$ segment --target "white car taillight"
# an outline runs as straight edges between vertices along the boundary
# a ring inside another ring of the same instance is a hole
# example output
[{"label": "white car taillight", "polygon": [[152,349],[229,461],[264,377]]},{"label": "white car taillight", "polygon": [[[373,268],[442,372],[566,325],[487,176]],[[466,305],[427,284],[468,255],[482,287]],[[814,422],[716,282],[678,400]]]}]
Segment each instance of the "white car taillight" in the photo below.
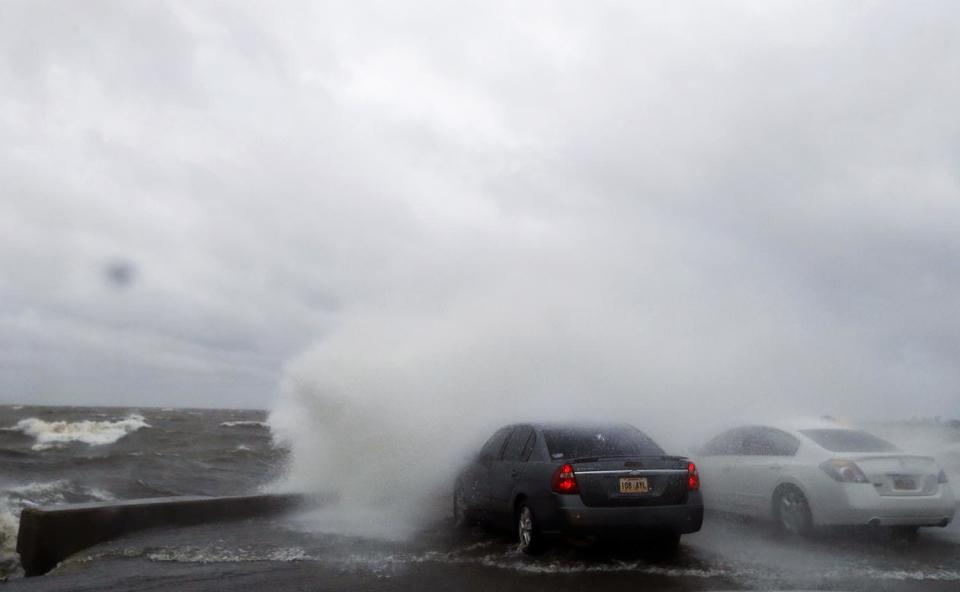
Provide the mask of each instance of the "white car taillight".
[{"label": "white car taillight", "polygon": [[852,483],[869,483],[870,481],[858,466],[853,461],[842,459],[831,459],[819,465],[821,469],[836,481]]}]

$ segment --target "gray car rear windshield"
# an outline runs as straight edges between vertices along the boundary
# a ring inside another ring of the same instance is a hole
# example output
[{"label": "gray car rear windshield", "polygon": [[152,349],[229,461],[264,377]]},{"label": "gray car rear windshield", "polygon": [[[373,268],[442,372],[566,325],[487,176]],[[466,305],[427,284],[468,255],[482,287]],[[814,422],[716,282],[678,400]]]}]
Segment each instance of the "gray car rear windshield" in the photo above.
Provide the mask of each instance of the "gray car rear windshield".
[{"label": "gray car rear windshield", "polygon": [[898,451],[897,447],[889,442],[871,434],[861,431],[845,429],[817,429],[813,430],[804,430],[800,432],[827,450],[834,452],[885,452]]},{"label": "gray car rear windshield", "polygon": [[551,457],[555,459],[568,458],[642,456],[657,456],[666,454],[657,444],[642,432],[631,426],[604,426],[600,427],[579,427],[549,428],[544,430],[544,438]]}]

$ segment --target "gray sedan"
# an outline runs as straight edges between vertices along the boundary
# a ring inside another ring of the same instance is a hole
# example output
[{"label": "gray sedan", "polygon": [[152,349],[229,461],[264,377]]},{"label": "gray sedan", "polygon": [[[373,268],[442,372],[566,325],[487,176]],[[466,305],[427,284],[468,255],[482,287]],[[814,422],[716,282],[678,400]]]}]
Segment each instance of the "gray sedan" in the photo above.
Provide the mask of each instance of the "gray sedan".
[{"label": "gray sedan", "polygon": [[475,459],[463,469],[456,480],[453,506],[457,525],[466,525],[479,521],[513,529],[517,534],[521,550],[531,555],[542,551],[548,539],[560,535],[627,536],[641,542],[654,543],[659,550],[676,550],[682,534],[700,530],[703,516],[699,477],[694,463],[686,458],[669,455],[644,433],[629,424],[611,424],[521,424],[506,426],[490,437]]}]

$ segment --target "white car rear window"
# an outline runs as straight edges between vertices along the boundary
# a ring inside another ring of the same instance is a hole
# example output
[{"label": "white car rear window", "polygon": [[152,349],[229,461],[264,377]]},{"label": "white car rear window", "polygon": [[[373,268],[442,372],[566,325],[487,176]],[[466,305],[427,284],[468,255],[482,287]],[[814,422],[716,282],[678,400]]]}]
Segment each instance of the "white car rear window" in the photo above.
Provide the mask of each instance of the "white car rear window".
[{"label": "white car rear window", "polygon": [[841,429],[815,429],[813,430],[801,430],[801,433],[808,437],[826,450],[834,452],[890,452],[899,450],[896,446],[889,442],[871,434],[857,430]]}]

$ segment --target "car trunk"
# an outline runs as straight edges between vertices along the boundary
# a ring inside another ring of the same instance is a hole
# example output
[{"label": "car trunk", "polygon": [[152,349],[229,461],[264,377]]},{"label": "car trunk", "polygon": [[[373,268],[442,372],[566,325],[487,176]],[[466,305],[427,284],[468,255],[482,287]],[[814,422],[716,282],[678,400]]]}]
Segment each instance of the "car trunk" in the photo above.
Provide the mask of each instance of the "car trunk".
[{"label": "car trunk", "polygon": [[876,454],[857,457],[854,460],[867,477],[874,485],[878,494],[882,496],[901,497],[933,495],[937,493],[939,468],[934,459],[929,457],[892,454]]},{"label": "car trunk", "polygon": [[681,504],[686,502],[688,493],[687,478],[687,461],[677,457],[656,456],[652,457],[609,458],[591,459],[572,462],[581,499],[586,506],[641,506]]}]

